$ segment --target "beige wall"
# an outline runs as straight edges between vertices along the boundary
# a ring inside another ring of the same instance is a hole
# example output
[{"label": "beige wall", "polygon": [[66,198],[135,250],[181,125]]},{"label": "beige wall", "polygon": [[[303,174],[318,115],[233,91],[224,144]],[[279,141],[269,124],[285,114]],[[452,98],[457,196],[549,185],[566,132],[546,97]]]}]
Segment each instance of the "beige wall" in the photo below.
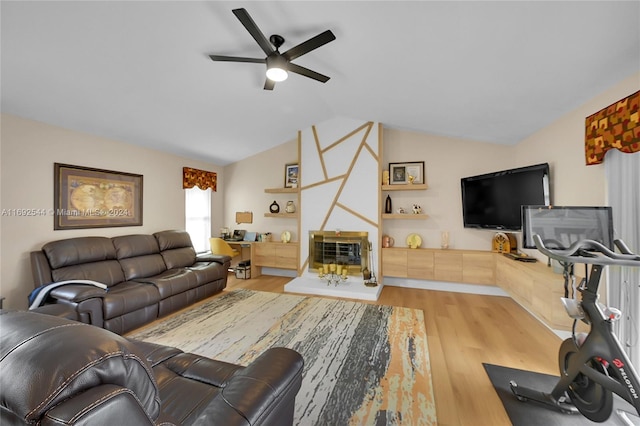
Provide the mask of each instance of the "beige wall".
[{"label": "beige wall", "polygon": [[[263,191],[267,188],[284,188],[284,174],[285,164],[298,163],[297,135],[292,135],[292,140],[243,160],[224,167],[224,215],[226,219],[223,225],[231,228],[244,229],[251,232],[272,232],[274,240],[279,240],[281,233],[286,230],[290,231],[292,235],[292,241],[299,241],[298,228],[296,221],[292,219],[282,218],[265,218],[264,213],[269,213],[269,207],[275,200],[279,205],[282,213],[288,200],[297,201],[297,197],[293,194],[268,194]],[[235,225],[234,220],[236,211],[253,211],[253,224]],[[212,231],[215,236],[219,233],[219,229],[215,228]]]},{"label": "beige wall", "polygon": [[[584,146],[585,130],[585,118],[640,89],[640,72],[622,81],[613,87],[585,103],[548,126],[525,139],[515,147],[516,165],[548,161],[551,167],[552,200],[554,205],[607,205],[604,164],[586,166]],[[542,257],[534,250],[523,250],[537,257]]]},{"label": "beige wall", "polygon": [[[26,308],[26,297],[33,287],[29,261],[29,252],[38,249],[45,243],[53,240],[92,235],[114,236],[135,233],[150,233],[167,229],[184,229],[184,193],[182,187],[182,167],[187,166],[218,172],[223,181],[222,169],[216,166],[149,149],[3,114],[0,137],[1,149],[1,175],[0,209],[49,209],[53,207],[53,166],[55,162],[140,174],[144,175],[143,207],[143,227],[100,228],[80,230],[53,230],[53,217],[49,215],[34,217],[1,216],[0,229],[0,248],[2,256],[0,260],[0,295],[6,297],[5,308]],[[214,226],[221,226],[223,214],[222,206],[224,194],[222,184],[212,198],[212,213]]]},{"label": "beige wall", "polygon": [[394,212],[399,206],[408,209],[415,203],[420,205],[428,218],[424,220],[385,220],[383,224],[383,234],[393,237],[397,246],[406,246],[406,237],[411,233],[417,233],[423,240],[422,247],[436,248],[440,247],[440,236],[442,231],[448,231],[450,236],[450,248],[487,250],[491,248],[490,244],[494,231],[463,229],[460,178],[510,168],[513,163],[514,147],[488,143],[483,143],[386,128],[384,132],[384,142],[382,168],[387,170],[389,162],[425,161],[426,191],[395,191],[390,193]]}]

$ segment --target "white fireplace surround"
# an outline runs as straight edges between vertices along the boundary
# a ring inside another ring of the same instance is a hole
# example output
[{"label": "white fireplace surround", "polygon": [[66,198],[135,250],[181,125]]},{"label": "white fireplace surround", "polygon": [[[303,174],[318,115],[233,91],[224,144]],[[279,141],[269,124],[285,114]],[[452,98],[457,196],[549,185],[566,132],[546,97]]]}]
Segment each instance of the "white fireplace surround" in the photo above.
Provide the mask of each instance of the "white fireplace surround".
[{"label": "white fireplace surround", "polygon": [[379,254],[376,249],[379,245],[379,188],[381,133],[379,123],[338,117],[299,131],[300,173],[299,179],[300,197],[300,276],[285,286],[286,291],[370,300],[376,300],[382,288],[381,284],[376,287],[365,287],[362,273],[350,275],[346,284],[330,285],[320,279],[309,255],[309,230],[329,232],[340,230],[358,230],[366,234],[374,250],[374,261],[368,268],[378,277]]}]

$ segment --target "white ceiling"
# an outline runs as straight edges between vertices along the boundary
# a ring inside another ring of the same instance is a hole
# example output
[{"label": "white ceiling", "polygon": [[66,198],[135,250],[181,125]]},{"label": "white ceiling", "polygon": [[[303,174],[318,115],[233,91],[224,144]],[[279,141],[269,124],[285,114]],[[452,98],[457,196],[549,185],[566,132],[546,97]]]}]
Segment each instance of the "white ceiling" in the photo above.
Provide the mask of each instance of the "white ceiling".
[{"label": "white ceiling", "polygon": [[[622,80],[640,71],[640,2],[590,1],[549,2],[369,1],[338,2],[286,1],[243,1],[225,2],[161,1],[1,2],[1,107],[4,112],[134,144],[148,146],[224,166],[295,138],[298,130],[338,115],[381,122],[388,127],[503,144],[514,144]],[[265,57],[262,51],[230,10],[244,6],[267,37],[276,32],[286,39],[282,52],[329,28],[338,39],[293,62],[332,77],[326,85],[295,74],[271,91],[263,91],[264,68],[263,64],[212,62],[208,54]]]}]

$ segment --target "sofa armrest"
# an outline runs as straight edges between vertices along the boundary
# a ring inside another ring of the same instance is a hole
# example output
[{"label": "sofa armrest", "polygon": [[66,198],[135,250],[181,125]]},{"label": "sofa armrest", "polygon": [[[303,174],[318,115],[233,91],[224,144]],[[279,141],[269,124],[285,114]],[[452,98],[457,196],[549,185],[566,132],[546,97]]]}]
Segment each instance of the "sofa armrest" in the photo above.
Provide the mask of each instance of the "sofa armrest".
[{"label": "sofa armrest", "polygon": [[194,424],[205,424],[204,420],[208,414],[215,413],[215,420],[221,424],[229,425],[246,423],[252,425],[279,425],[292,424],[295,398],[301,386],[302,380],[303,360],[301,355],[295,351],[285,348],[270,348],[258,357],[247,367],[236,372],[227,382],[222,391],[222,398],[216,398]]},{"label": "sofa armrest", "polygon": [[77,303],[93,298],[101,298],[106,295],[107,290],[89,285],[75,284],[69,284],[54,289],[50,292],[50,296],[56,299]]},{"label": "sofa armrest", "polygon": [[231,257],[227,255],[219,255],[208,253],[201,253],[196,255],[196,262],[217,262],[215,263],[223,264],[231,261]]},{"label": "sofa armrest", "polygon": [[123,425],[127,424],[144,425],[151,425],[155,423],[144,410],[130,389],[110,384],[104,384],[89,389],[55,406],[44,415],[41,424],[43,426],[58,426],[71,424],[78,425],[93,425],[104,424]]}]

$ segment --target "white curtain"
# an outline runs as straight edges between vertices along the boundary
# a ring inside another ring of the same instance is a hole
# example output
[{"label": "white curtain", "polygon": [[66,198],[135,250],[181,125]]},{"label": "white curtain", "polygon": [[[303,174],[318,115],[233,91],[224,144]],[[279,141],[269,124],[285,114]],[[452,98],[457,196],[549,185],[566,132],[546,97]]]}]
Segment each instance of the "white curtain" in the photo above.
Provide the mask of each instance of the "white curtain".
[{"label": "white curtain", "polygon": [[209,251],[209,239],[211,236],[211,189],[202,190],[198,187],[194,187],[189,189],[185,189],[185,229],[190,235],[194,249],[199,253]]},{"label": "white curtain", "polygon": [[[633,154],[623,153],[614,148],[607,152],[604,160],[607,185],[608,204],[613,208],[614,237],[623,240],[633,252],[640,254],[640,151]],[[636,369],[640,368],[640,349],[639,345],[640,321],[640,268],[623,267],[609,267],[609,279],[608,296],[609,304],[618,308],[623,312],[623,316],[615,325],[616,334],[630,357],[632,362]]]}]

